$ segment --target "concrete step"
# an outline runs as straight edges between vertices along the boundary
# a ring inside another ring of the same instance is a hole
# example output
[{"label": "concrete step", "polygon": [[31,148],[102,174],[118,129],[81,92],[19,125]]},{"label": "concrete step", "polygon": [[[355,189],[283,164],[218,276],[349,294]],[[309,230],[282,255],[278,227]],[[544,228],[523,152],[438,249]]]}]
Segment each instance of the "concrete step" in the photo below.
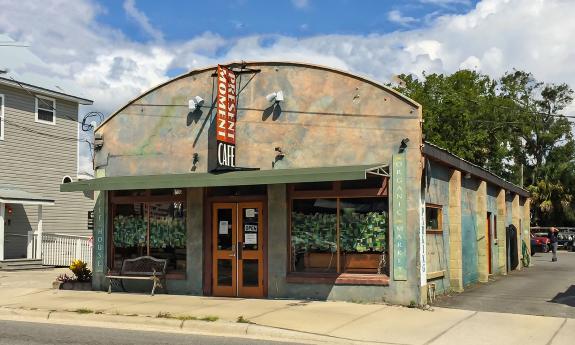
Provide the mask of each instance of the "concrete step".
[{"label": "concrete step", "polygon": [[0,270],[8,271],[19,270],[47,269],[53,266],[46,266],[42,265],[42,259],[7,259],[0,261]]}]

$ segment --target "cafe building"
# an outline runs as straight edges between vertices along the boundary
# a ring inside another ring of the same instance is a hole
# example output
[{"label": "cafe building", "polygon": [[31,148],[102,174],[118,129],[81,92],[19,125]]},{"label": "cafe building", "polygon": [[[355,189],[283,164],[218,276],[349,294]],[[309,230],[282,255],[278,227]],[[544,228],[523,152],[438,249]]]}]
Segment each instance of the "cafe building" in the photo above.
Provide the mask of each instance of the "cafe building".
[{"label": "cafe building", "polygon": [[[468,284],[487,280],[490,274],[504,274],[510,269],[521,268],[510,242],[520,246],[529,226],[529,194],[524,190],[422,139],[422,106],[382,84],[347,72],[309,64],[286,62],[241,62],[195,70],[165,82],[137,97],[107,118],[95,131],[94,156],[95,179],[60,185],[63,192],[95,191],[97,196],[94,232],[93,289],[108,289],[107,272],[119,271],[125,259],[149,256],[167,260],[167,293],[196,295],[266,298],[322,299],[425,304],[431,291],[461,290]],[[517,227],[516,236],[508,240],[505,229],[512,223]],[[150,282],[126,282],[126,288],[137,290]]]}]

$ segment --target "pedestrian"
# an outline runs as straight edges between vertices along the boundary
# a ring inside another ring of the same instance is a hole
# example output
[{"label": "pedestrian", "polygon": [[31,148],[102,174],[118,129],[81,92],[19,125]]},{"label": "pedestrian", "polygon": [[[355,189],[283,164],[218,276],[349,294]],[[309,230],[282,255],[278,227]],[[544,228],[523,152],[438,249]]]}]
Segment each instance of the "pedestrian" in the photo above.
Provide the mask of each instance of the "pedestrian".
[{"label": "pedestrian", "polygon": [[548,232],[548,237],[550,241],[553,256],[552,257],[552,262],[556,262],[557,260],[558,237],[558,234],[559,230],[555,227],[551,227]]}]

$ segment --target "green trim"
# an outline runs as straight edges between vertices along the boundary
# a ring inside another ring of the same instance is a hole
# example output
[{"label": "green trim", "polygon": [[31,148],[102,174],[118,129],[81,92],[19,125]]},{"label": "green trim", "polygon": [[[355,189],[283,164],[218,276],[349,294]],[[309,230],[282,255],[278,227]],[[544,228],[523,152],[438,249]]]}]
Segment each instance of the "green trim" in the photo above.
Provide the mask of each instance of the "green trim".
[{"label": "green trim", "polygon": [[207,173],[197,173],[162,175],[134,176],[105,177],[59,185],[61,192],[112,190],[147,189],[230,186],[291,183],[348,180],[357,180],[366,179],[367,172],[384,167],[384,165],[374,165],[368,165],[310,168],[265,170],[240,171],[217,174]]}]

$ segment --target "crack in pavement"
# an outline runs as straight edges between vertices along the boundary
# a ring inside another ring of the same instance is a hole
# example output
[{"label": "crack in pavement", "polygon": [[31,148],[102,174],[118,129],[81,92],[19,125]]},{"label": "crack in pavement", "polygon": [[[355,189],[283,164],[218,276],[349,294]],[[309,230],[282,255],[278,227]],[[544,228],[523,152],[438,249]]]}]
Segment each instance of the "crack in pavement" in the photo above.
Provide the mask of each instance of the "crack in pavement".
[{"label": "crack in pavement", "polygon": [[477,311],[472,314],[458,321],[440,333],[423,344],[424,345],[428,345],[430,344],[441,337],[454,328],[462,323],[479,314]]},{"label": "crack in pavement", "polygon": [[567,318],[565,318],[562,323],[552,336],[548,342],[547,341],[546,345],[551,345],[557,335],[561,330],[563,328],[567,321]]}]

